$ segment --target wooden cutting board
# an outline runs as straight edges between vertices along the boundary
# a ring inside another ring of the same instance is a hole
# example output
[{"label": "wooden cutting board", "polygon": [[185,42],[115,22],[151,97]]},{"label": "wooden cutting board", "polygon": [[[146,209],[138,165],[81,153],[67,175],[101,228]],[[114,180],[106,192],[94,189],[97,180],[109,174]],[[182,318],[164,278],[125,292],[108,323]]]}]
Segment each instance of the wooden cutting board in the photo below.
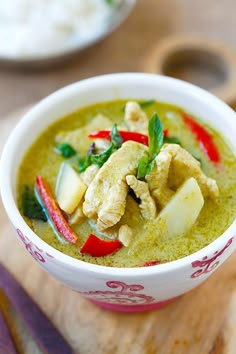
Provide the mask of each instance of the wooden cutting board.
[{"label": "wooden cutting board", "polygon": [[[236,253],[201,286],[178,299],[163,309],[141,314],[125,314],[109,312],[101,309],[84,299],[78,294],[60,284],[41,269],[39,265],[25,250],[15,237],[14,233],[1,204],[0,207],[0,261],[9,269],[62,333],[78,354],[108,354],[112,353],[127,354],[236,354]],[[1,303],[18,346],[19,353],[30,354],[40,353],[36,345],[5,298],[0,298]],[[26,109],[22,110],[0,120],[0,151],[12,128]]]}]

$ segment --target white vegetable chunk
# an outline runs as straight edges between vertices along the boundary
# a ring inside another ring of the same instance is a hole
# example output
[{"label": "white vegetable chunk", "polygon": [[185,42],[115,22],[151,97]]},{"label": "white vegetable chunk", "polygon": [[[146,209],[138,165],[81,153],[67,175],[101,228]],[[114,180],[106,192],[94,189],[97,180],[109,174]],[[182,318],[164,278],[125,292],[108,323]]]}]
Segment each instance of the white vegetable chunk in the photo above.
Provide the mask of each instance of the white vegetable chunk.
[{"label": "white vegetable chunk", "polygon": [[94,132],[100,130],[110,129],[112,126],[112,121],[108,118],[101,114],[97,114],[89,123],[82,127],[71,131],[62,131],[57,134],[56,138],[56,142],[59,143],[67,143],[70,145],[77,151],[82,155],[86,155],[89,148],[92,142],[92,140],[87,136],[92,132]]},{"label": "white vegetable chunk", "polygon": [[82,204],[82,202],[80,202],[80,203],[73,212],[70,216],[69,219],[69,224],[71,225],[80,223],[84,220],[85,216],[83,213]]},{"label": "white vegetable chunk", "polygon": [[63,163],[60,169],[57,180],[56,189],[56,195],[57,201],[61,209],[70,214],[74,211],[80,202],[83,197],[87,187],[83,182],[78,174],[68,163]]},{"label": "white vegetable chunk", "polygon": [[196,221],[204,203],[204,199],[201,192],[200,188],[195,178],[191,177],[192,178],[187,179],[165,207],[162,210],[158,216],[157,220],[157,224],[161,227],[162,236],[167,237],[175,237],[186,234],[191,228]]}]

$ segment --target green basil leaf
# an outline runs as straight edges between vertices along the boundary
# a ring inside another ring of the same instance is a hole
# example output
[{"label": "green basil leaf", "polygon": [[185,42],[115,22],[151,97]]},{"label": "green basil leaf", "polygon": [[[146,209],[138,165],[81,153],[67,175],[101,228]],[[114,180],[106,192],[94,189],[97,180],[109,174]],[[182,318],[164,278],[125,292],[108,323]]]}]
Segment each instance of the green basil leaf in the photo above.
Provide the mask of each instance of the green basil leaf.
[{"label": "green basil leaf", "polygon": [[76,169],[79,173],[84,172],[87,168],[88,167],[91,165],[90,156],[87,156],[89,157],[79,159],[78,163],[78,167]]},{"label": "green basil leaf", "polygon": [[163,127],[161,122],[156,113],[155,112],[149,121],[148,129],[149,143],[149,147],[148,156],[144,156],[140,159],[138,163],[138,167],[137,178],[142,178],[151,173],[151,172],[154,167],[155,162],[155,158],[159,152],[163,144],[163,140],[164,136],[163,131]]},{"label": "green basil leaf", "polygon": [[62,155],[63,157],[68,158],[74,156],[76,153],[75,149],[68,144],[66,143],[62,143],[64,144],[60,144],[56,146],[56,151]]},{"label": "green basil leaf", "polygon": [[164,138],[163,131],[163,127],[161,122],[156,113],[155,112],[149,121],[148,129],[149,141],[149,161],[151,161],[156,157],[160,150],[163,144],[163,136]]},{"label": "green basil leaf", "polygon": [[180,140],[176,137],[172,136],[174,137],[172,137],[166,136],[168,137],[164,137],[164,143],[172,144],[176,144],[181,145],[181,144]]},{"label": "green basil leaf", "polygon": [[149,160],[147,155],[145,155],[141,157],[138,162],[138,167],[137,178],[139,179],[145,177],[148,168]]},{"label": "green basil leaf", "polygon": [[146,170],[146,175],[149,175],[153,169],[155,164],[155,160],[154,159],[148,163]]},{"label": "green basil leaf", "polygon": [[156,101],[152,99],[142,102],[139,102],[140,107],[143,109],[151,105]]},{"label": "green basil leaf", "polygon": [[110,136],[111,134],[111,140],[114,148],[116,149],[120,148],[123,142],[123,139],[121,137],[119,132],[117,128],[117,124],[114,124],[111,131]]},{"label": "green basil leaf", "polygon": [[118,125],[114,124],[111,131],[110,136],[111,134],[111,143],[107,150],[99,154],[90,154],[89,159],[90,164],[95,164],[99,166],[100,168],[105,163],[114,151],[120,148],[123,142],[123,141],[118,131],[117,126]]},{"label": "green basil leaf", "polygon": [[91,163],[98,165],[100,167],[106,162],[111,155],[113,151],[113,144],[111,143],[107,150],[99,154],[94,155],[90,155],[90,159]]},{"label": "green basil leaf", "polygon": [[22,204],[23,214],[31,219],[36,219],[41,220],[45,222],[47,221],[47,218],[45,214],[34,193],[34,190],[32,189],[27,185],[25,185],[23,190],[22,197]]},{"label": "green basil leaf", "polygon": [[140,179],[151,173],[151,172],[153,169],[155,164],[155,160],[154,159],[150,161],[149,161],[147,156],[144,156],[139,160],[138,165],[137,179]]}]

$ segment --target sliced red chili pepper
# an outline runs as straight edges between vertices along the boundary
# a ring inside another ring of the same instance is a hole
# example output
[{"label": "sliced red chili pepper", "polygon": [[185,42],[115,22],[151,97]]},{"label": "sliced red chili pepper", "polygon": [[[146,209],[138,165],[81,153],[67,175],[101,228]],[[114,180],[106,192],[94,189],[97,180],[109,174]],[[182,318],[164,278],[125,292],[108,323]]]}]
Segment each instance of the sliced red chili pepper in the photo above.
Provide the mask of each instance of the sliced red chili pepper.
[{"label": "sliced red chili pepper", "polygon": [[106,139],[111,140],[111,136],[110,135],[111,131],[109,130],[99,130],[101,131],[96,131],[89,134],[88,137],[94,139],[98,138],[102,138]]},{"label": "sliced red chili pepper", "polygon": [[[129,140],[130,140],[141,143],[147,146],[148,146],[148,137],[147,135],[136,132],[124,131],[119,131],[119,133],[124,143],[125,142]],[[90,138],[94,139],[101,138],[111,140],[110,131],[108,130],[101,130],[99,131],[90,133],[88,136]],[[168,135],[168,131],[166,128],[164,131],[164,135],[165,137]]]},{"label": "sliced red chili pepper", "polygon": [[146,262],[141,266],[144,267],[145,267],[157,265],[161,263],[159,260],[155,260],[157,261],[152,261]]},{"label": "sliced red chili pepper", "polygon": [[211,161],[217,163],[220,161],[220,157],[219,152],[216,145],[215,144],[211,135],[201,126],[189,116],[187,114],[183,113],[182,112],[182,116],[186,124],[195,136],[198,141],[201,148]]},{"label": "sliced red chili pepper", "polygon": [[78,237],[70,227],[63,213],[58,204],[53,197],[49,186],[45,180],[42,176],[37,176],[36,179],[36,188],[44,206],[50,217],[53,224],[58,231],[65,239],[71,243],[75,244],[77,241]]},{"label": "sliced red chili pepper", "polygon": [[[143,144],[148,146],[148,137],[147,135],[135,132],[123,131],[119,131],[119,133],[123,141],[124,142],[130,140],[132,140]],[[96,132],[90,133],[88,137],[91,138],[95,139],[98,138],[102,138],[106,139],[111,140],[110,131],[105,130],[101,130]]]},{"label": "sliced red chili pepper", "polygon": [[103,240],[99,238],[93,234],[90,234],[89,236],[82,247],[80,251],[83,254],[88,254],[93,257],[102,257],[113,253],[117,251],[122,247],[122,243],[118,240]]}]

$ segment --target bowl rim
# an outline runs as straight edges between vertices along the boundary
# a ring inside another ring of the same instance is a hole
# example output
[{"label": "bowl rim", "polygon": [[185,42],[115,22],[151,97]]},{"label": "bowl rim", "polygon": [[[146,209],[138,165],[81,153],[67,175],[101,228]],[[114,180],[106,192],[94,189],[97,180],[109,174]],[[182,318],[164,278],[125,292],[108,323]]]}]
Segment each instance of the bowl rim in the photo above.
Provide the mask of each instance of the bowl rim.
[{"label": "bowl rim", "polygon": [[[236,224],[236,218],[224,233],[208,245],[197,251],[185,257],[169,262],[148,267],[113,267],[94,264],[79,260],[64,254],[51,246],[44,241],[30,228],[21,215],[16,205],[10,181],[10,171],[12,171],[13,160],[12,160],[17,144],[22,138],[22,132],[27,129],[28,123],[37,119],[41,112],[42,112],[56,102],[63,96],[69,95],[81,88],[86,89],[95,85],[109,84],[116,83],[132,80],[133,84],[142,80],[146,80],[152,82],[158,80],[160,85],[172,85],[179,89],[191,91],[194,96],[198,95],[209,105],[209,101],[218,109],[224,111],[224,118],[233,128],[233,120],[236,116],[235,112],[222,101],[210,93],[194,85],[181,80],[156,74],[136,73],[116,73],[97,76],[79,81],[66,86],[54,92],[42,100],[29,110],[20,120],[11,133],[3,149],[0,165],[0,190],[3,203],[5,209],[8,217],[16,229],[20,229],[23,234],[26,234],[30,241],[36,246],[52,256],[57,261],[74,268],[81,269],[102,275],[129,277],[149,276],[155,274],[166,273],[183,267],[190,264],[195,261],[213,253],[220,249],[228,239],[232,237],[233,229],[235,234]],[[44,126],[40,133],[46,128]]]}]

